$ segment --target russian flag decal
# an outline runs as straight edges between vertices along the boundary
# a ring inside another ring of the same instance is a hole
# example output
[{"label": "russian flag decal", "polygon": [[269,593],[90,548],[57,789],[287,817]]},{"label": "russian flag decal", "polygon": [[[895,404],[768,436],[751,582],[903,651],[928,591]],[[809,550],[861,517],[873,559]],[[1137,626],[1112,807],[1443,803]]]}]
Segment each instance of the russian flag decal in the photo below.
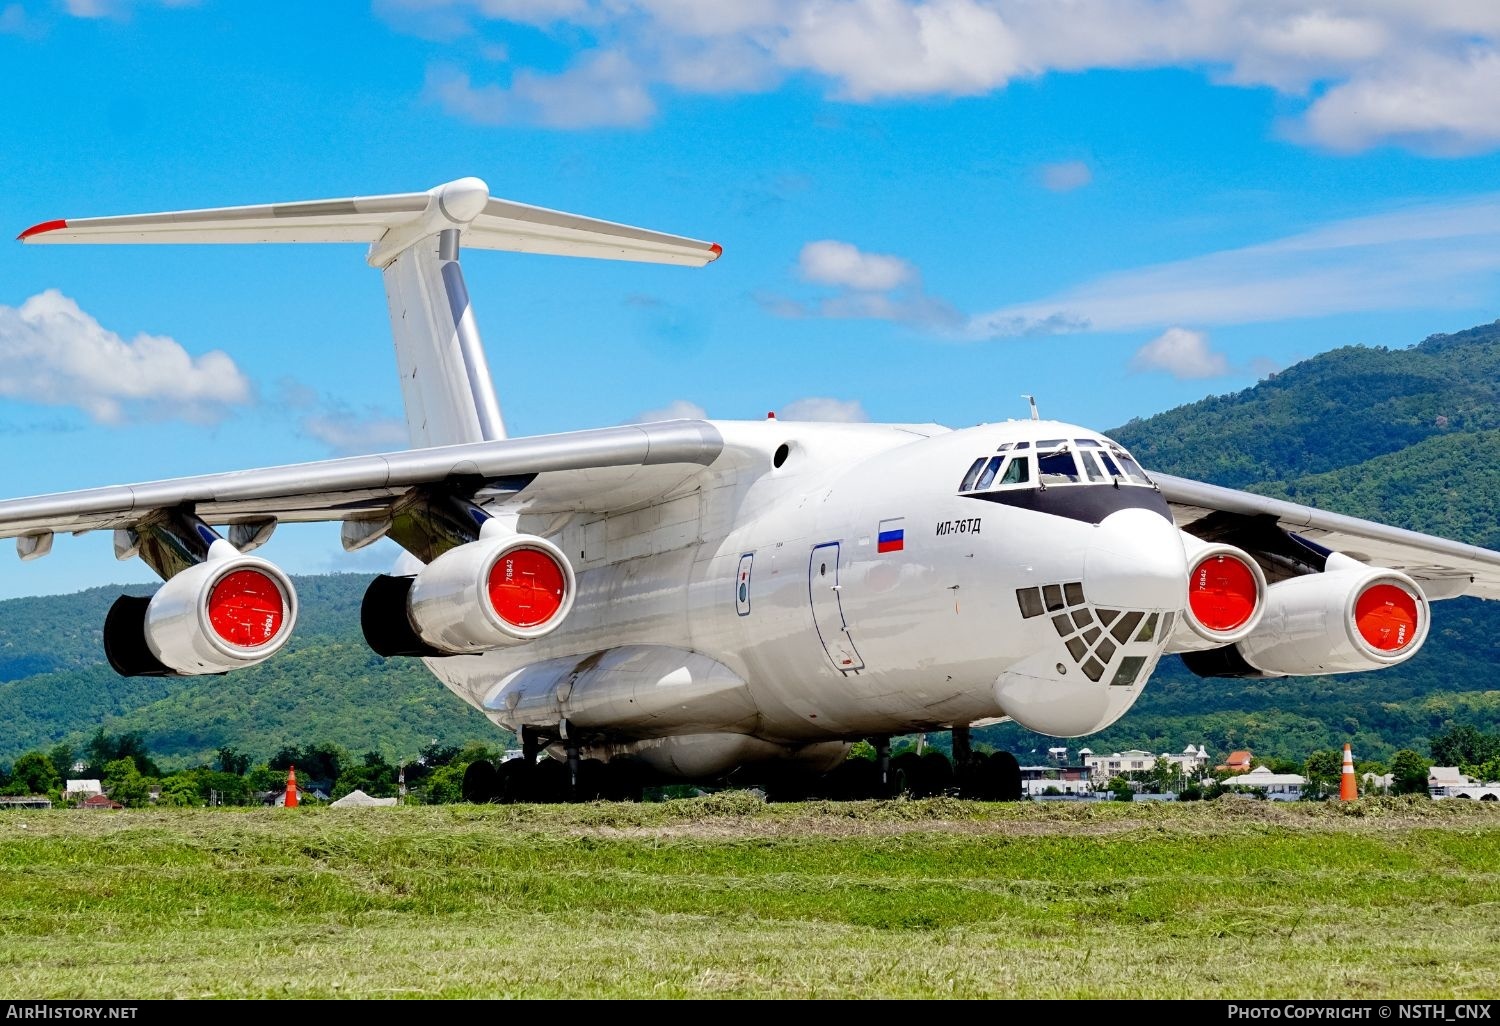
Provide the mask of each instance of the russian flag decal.
[{"label": "russian flag decal", "polygon": [[880,521],[878,530],[877,549],[878,553],[896,552],[904,550],[904,518],[894,518]]}]

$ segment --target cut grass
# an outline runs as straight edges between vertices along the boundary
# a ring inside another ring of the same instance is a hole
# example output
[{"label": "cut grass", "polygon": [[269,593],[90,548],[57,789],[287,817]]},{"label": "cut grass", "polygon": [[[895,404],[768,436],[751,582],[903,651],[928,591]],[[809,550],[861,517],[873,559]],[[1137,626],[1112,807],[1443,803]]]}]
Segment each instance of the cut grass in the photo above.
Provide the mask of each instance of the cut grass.
[{"label": "cut grass", "polygon": [[1419,998],[1490,998],[1500,989],[1500,810],[1470,803],[1388,800],[1289,806],[1231,799],[1201,804],[985,804],[946,800],[767,806],[744,794],[649,805],[8,813],[0,818],[0,993],[13,998],[617,996]]}]

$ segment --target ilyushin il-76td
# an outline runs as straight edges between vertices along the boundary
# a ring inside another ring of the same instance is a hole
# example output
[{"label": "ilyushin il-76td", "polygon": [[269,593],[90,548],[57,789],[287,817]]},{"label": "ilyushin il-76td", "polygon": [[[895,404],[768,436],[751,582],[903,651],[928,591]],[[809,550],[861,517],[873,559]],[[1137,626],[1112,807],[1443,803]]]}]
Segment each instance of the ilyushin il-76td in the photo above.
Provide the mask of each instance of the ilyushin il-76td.
[{"label": "ilyushin il-76td", "polygon": [[104,651],[120,675],[229,673],[274,657],[294,631],[299,607],[291,578],[256,552],[281,522],[338,521],[348,551],[388,538],[405,550],[392,572],[371,581],[360,613],[366,641],[381,657],[422,659],[444,686],[520,738],[527,758],[471,766],[465,787],[473,799],[631,793],[652,780],[762,780],[804,792],[843,762],[852,741],[870,738],[881,755],[870,789],[894,786],[885,759],[891,736],[951,730],[961,752],[971,726],[1008,720],[1064,738],[1097,732],[1126,714],[1167,652],[1203,676],[1317,675],[1382,669],[1415,657],[1430,632],[1432,602],[1461,595],[1500,598],[1500,552],[1150,471],[1098,430],[1032,417],[955,430],[938,425],[681,420],[508,438],[460,267],[461,252],[478,248],[702,267],[720,257],[719,245],[493,198],[484,182],[469,177],[422,192],[269,205],[46,221],[20,235],[25,243],[361,242],[384,280],[412,449],[0,501],[0,535],[14,537],[23,560],[46,555],[56,532],[113,531],[116,555],[144,560],[165,582],[149,598],[121,596],[104,622]]}]

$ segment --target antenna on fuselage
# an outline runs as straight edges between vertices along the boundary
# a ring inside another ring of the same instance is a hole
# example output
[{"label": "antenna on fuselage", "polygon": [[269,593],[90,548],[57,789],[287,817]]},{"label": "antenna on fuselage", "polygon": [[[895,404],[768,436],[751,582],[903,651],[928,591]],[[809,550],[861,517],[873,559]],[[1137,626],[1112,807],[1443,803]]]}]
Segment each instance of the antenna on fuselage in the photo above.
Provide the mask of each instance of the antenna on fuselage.
[{"label": "antenna on fuselage", "polygon": [[1039,421],[1040,419],[1036,402],[1033,395],[1023,394],[1022,397],[1028,401],[1030,409],[1030,419],[1033,421]]}]

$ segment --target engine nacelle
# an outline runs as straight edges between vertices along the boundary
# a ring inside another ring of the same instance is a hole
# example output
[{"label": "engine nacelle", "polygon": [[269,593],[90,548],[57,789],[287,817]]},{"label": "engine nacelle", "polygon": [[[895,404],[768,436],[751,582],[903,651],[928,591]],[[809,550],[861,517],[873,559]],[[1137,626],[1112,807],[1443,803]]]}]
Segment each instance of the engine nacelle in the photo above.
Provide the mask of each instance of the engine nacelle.
[{"label": "engine nacelle", "polygon": [[279,567],[256,557],[235,554],[214,556],[169,578],[152,597],[121,596],[110,610],[104,627],[104,647],[111,666],[123,676],[195,675],[221,673],[258,664],[283,648],[293,632],[299,607],[291,580]]},{"label": "engine nacelle", "polygon": [[1291,578],[1272,585],[1267,594],[1265,614],[1256,630],[1229,649],[1186,656],[1185,661],[1191,670],[1211,676],[1265,676],[1320,675],[1377,669],[1402,663],[1421,649],[1431,624],[1429,603],[1419,586],[1403,572],[1364,565],[1340,554],[1333,554],[1324,573]]},{"label": "engine nacelle", "polygon": [[362,623],[369,646],[380,655],[447,655],[470,654],[527,642],[550,634],[566,619],[576,596],[576,580],[569,561],[555,544],[537,536],[505,533],[487,537],[447,550],[412,578],[380,577],[367,590],[362,610]]},{"label": "engine nacelle", "polygon": [[1183,539],[1189,566],[1188,599],[1183,615],[1165,650],[1177,653],[1223,647],[1250,636],[1260,623],[1266,610],[1267,583],[1260,565],[1242,549],[1222,543],[1206,543],[1184,532]]}]

